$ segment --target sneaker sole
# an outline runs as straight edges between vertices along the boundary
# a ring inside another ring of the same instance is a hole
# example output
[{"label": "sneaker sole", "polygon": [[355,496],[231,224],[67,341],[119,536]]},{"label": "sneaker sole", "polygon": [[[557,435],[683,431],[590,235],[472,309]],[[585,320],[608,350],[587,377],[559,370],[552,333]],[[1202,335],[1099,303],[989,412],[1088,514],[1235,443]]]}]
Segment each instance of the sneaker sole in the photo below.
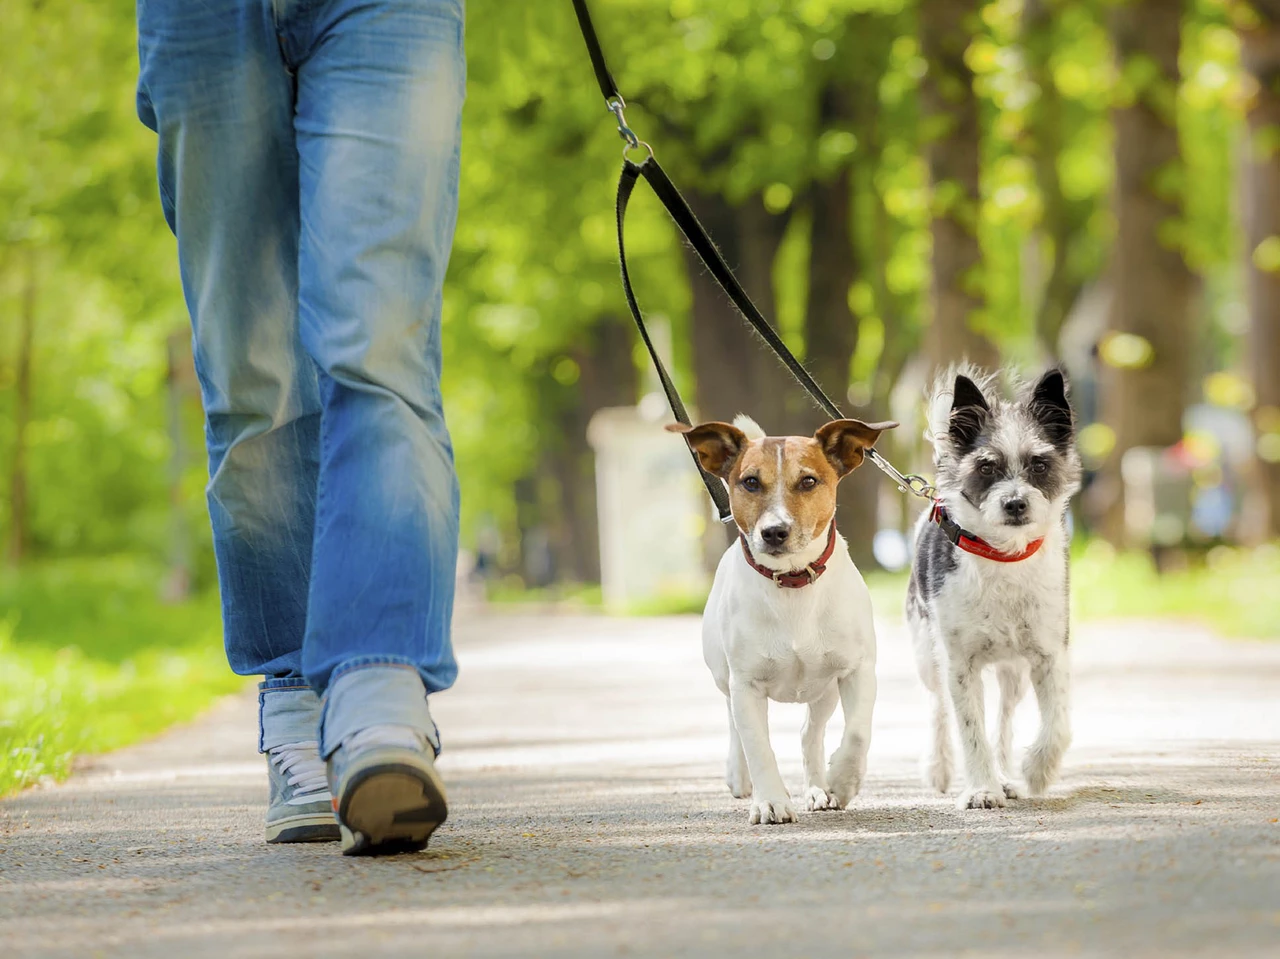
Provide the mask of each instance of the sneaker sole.
[{"label": "sneaker sole", "polygon": [[266,824],[266,842],[270,844],[283,844],[338,841],[341,837],[339,826],[332,813],[308,813],[279,820]]},{"label": "sneaker sole", "polygon": [[356,774],[346,786],[338,811],[343,855],[385,855],[424,849],[433,832],[448,816],[443,784],[433,769],[398,763],[376,764]]}]

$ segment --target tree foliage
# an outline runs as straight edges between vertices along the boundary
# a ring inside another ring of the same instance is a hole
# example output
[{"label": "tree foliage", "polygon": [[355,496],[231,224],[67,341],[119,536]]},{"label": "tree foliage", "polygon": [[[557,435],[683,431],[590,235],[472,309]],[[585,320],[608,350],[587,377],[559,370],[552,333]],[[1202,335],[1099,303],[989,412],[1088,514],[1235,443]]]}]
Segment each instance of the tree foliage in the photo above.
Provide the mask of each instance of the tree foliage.
[{"label": "tree foliage", "polygon": [[[1186,388],[1194,398],[1202,374],[1244,362],[1244,251],[1235,198],[1248,83],[1240,64],[1239,3],[1197,0],[1183,4],[1177,78],[1154,92],[1149,63],[1116,59],[1109,28],[1113,0],[754,0],[596,0],[591,6],[636,131],[652,144],[787,339],[849,408],[884,415],[895,387],[921,375],[916,358],[934,311],[935,218],[963,208],[979,262],[957,275],[978,327],[1010,362],[1038,362],[1058,352],[1060,331],[1084,291],[1106,279],[1116,229],[1114,111],[1142,90],[1159,97],[1178,133],[1179,157],[1153,184],[1172,204],[1159,240],[1177,249],[1206,291],[1192,308],[1201,360]],[[0,100],[0,462],[17,450],[20,320],[29,280],[35,283],[30,419],[23,428],[30,548],[38,553],[164,548],[170,500],[164,394],[167,339],[185,323],[173,246],[154,195],[153,140],[132,115],[136,61],[131,8],[76,0],[0,0],[7,41]],[[583,505],[592,495],[582,429],[595,405],[634,401],[650,374],[631,337],[617,279],[613,192],[622,146],[600,99],[570,5],[470,0],[461,205],[443,320],[446,404],[463,484],[464,539],[495,528],[511,546],[503,561],[517,565],[521,532],[542,528],[567,556],[583,547]],[[778,429],[817,425],[819,417],[758,349],[726,346],[747,335],[691,262],[662,211],[641,189],[627,231],[642,306],[669,326],[676,381],[703,408],[722,415],[753,395],[777,395]],[[931,177],[930,148],[951,125],[930,84],[976,117],[977,184],[960,205],[950,177]],[[922,11],[963,7],[956,47],[965,70],[942,76],[928,55]],[[201,470],[193,466],[180,487],[181,509],[199,517]],[[12,506],[11,472],[0,470],[0,503]],[[591,577],[565,560],[561,576]],[[876,510],[872,489],[858,508]],[[200,443],[193,409],[190,443]]]}]

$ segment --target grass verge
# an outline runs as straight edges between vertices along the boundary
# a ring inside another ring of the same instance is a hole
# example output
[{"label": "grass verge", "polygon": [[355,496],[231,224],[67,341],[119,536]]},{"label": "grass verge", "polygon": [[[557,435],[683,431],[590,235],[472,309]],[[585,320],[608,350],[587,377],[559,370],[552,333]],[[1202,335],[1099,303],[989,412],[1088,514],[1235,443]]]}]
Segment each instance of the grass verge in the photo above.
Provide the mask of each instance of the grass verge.
[{"label": "grass verge", "polygon": [[[1228,638],[1280,639],[1280,545],[1248,549],[1218,547],[1181,569],[1159,575],[1148,553],[1117,552],[1102,540],[1088,540],[1075,544],[1071,566],[1073,621],[1122,618],[1167,619],[1196,622]],[[603,611],[599,587],[561,587],[555,590],[526,590],[509,585],[490,594],[491,602],[514,609],[538,603],[556,611]],[[901,619],[909,574],[905,573],[871,572],[865,576],[877,614],[889,619]],[[684,593],[647,600],[623,611],[625,615],[654,616],[701,613],[706,593]]]},{"label": "grass verge", "polygon": [[181,603],[162,603],[157,595],[163,572],[153,564],[129,557],[51,562],[0,575],[0,796],[47,777],[65,777],[75,755],[107,751],[152,735],[173,724],[193,718],[216,697],[243,688],[245,680],[230,673],[223,655],[216,597],[209,593]]},{"label": "grass verge", "polygon": [[[1167,619],[1198,623],[1225,637],[1268,639],[1280,637],[1280,547],[1268,546],[1255,549],[1218,548],[1187,568],[1159,574],[1150,556],[1141,552],[1117,552],[1102,540],[1089,540],[1074,546],[1071,568],[1072,617],[1075,622],[1103,619]],[[874,573],[867,576],[877,614],[901,618],[907,582],[907,573]]]}]

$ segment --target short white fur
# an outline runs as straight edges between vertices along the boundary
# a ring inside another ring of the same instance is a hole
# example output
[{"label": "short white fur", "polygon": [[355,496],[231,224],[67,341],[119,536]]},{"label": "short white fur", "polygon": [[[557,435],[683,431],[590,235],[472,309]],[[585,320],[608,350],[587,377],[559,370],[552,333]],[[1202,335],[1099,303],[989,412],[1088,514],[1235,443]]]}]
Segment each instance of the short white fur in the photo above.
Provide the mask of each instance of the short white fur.
[{"label": "short white fur", "polygon": [[[870,594],[839,533],[825,573],[810,585],[797,589],[780,588],[747,564],[739,542],[728,547],[719,564],[703,618],[703,656],[728,705],[730,736],[726,781],[734,797],[750,798],[749,823],[774,824],[795,821],[797,808],[781,776],[769,736],[768,701],[806,703],[808,710],[801,737],[804,778],[803,806],[809,810],[842,810],[859,791],[864,777],[876,691],[876,648]],[[781,569],[799,569],[819,559],[827,544],[829,525],[801,549],[782,558],[756,554],[757,562]],[[825,727],[838,705],[843,709],[845,724],[841,742],[827,763],[824,753]],[[745,416],[733,422],[750,439],[764,438],[764,431]],[[780,508],[772,503],[765,515]]]}]

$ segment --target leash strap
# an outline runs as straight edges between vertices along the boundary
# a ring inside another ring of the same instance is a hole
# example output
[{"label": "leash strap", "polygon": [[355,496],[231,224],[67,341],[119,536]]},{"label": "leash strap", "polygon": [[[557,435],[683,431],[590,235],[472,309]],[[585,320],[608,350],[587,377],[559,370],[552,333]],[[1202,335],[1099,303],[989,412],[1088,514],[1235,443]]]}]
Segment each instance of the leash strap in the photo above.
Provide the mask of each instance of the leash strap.
[{"label": "leash strap", "polygon": [[593,26],[585,0],[573,0],[575,10],[581,31],[585,41],[595,74],[603,96],[606,102],[622,98],[607,67],[604,56]]},{"label": "leash strap", "polygon": [[[834,420],[844,418],[838,407],[824,392],[757,308],[734,275],[717,248],[684,199],[655,158],[649,157],[639,165],[638,172],[643,176],[707,269],[743,316],[819,407]],[[635,166],[624,160],[624,176],[628,165]]]},{"label": "leash strap", "polygon": [[[621,274],[625,297],[643,342],[650,356],[673,414],[678,422],[692,426],[689,416],[676,388],[661,359],[649,334],[633,290],[625,250],[624,222],[628,204],[642,167],[625,160],[619,181],[616,204],[616,215]],[[728,492],[720,478],[704,470],[695,452],[690,448],[689,452],[704,484],[715,505],[721,522],[726,523],[732,522]],[[655,161],[645,160],[646,164]]]},{"label": "leash strap", "polygon": [[[619,134],[626,143],[617,194],[616,211],[620,263],[625,296],[635,322],[657,372],[673,414],[680,423],[690,425],[687,411],[652,342],[633,291],[625,251],[624,227],[626,210],[638,178],[644,178],[706,268],[745,319],[816,404],[832,419],[846,418],[837,405],[824,392],[751,300],[688,204],[657,161],[651,148],[626,125],[624,114],[625,103],[609,71],[585,1],[573,0],[575,11],[606,106],[617,121]],[[864,454],[882,471],[891,477],[899,489],[930,499],[933,489],[923,477],[899,472],[873,448],[867,448]],[[703,471],[695,453],[690,452],[723,523],[732,522],[728,493],[720,479]],[[642,146],[649,155],[637,165],[628,158],[626,152]]]}]

